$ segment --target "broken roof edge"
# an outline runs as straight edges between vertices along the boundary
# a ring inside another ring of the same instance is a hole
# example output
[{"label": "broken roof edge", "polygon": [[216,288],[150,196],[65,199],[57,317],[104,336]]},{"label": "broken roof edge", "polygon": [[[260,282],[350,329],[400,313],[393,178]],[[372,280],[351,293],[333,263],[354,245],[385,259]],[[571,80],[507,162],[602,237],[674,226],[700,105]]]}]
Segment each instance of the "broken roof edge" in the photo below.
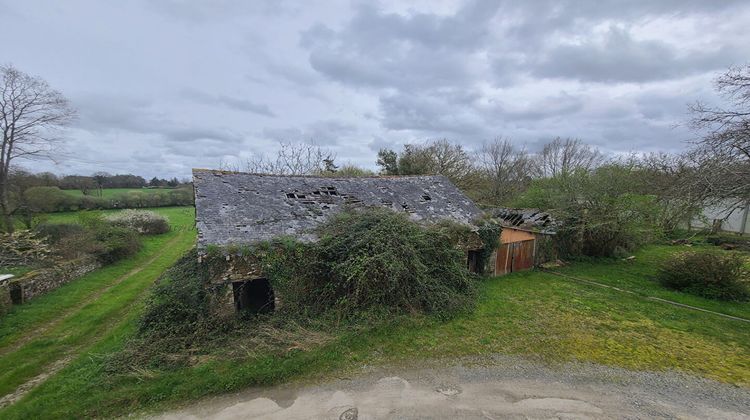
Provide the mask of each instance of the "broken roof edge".
[{"label": "broken roof edge", "polygon": [[433,174],[435,175],[379,175],[357,176],[332,176],[303,174],[282,174],[262,173],[224,170],[200,168],[192,168],[192,174],[201,173],[210,173],[216,175],[247,175],[269,177],[300,178],[321,179],[395,179],[418,178],[441,178],[447,180],[452,183],[445,175]]},{"label": "broken roof edge", "polygon": [[532,233],[551,235],[556,235],[560,222],[554,216],[551,211],[544,210],[537,208],[521,208],[499,207],[492,207],[483,209],[491,218],[499,222],[502,227]]}]

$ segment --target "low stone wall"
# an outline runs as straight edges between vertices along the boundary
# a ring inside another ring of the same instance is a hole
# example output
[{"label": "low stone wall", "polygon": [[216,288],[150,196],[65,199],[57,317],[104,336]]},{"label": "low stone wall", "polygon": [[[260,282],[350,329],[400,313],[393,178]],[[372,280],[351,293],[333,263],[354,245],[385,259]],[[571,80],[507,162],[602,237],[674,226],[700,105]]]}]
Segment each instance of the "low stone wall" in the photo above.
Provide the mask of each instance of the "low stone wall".
[{"label": "low stone wall", "polygon": [[21,304],[55,289],[92,271],[102,266],[94,257],[88,256],[76,260],[68,261],[62,263],[54,267],[41,269],[30,272],[20,278],[14,279],[9,283],[9,294],[13,304]]}]

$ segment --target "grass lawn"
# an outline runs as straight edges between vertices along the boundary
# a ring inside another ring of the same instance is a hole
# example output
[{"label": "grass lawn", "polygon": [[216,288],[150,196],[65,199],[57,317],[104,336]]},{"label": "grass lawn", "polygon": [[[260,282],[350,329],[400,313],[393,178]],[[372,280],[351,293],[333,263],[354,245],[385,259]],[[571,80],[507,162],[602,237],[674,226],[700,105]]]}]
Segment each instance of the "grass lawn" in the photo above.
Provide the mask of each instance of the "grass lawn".
[{"label": "grass lawn", "polygon": [[634,260],[612,260],[607,263],[600,261],[577,262],[571,266],[560,268],[555,270],[563,273],[633,291],[642,295],[652,296],[744,318],[750,319],[750,304],[728,302],[706,299],[683,293],[669,290],[664,288],[655,281],[655,276],[658,264],[671,254],[678,252],[696,250],[703,248],[716,248],[710,245],[689,247],[683,246],[657,245],[649,245],[636,252]]},{"label": "grass lawn", "polygon": [[[110,339],[118,330],[130,325],[139,312],[144,294],[159,275],[193,245],[195,240],[194,211],[191,207],[153,209],[169,218],[173,229],[167,234],[144,237],[144,248],[133,257],[102,268],[26,304],[13,307],[10,313],[0,319],[0,396],[12,392],[19,386],[38,375],[49,371],[50,367],[61,360],[74,359],[84,354],[90,357],[90,350],[100,342]],[[78,215],[69,213],[58,213],[50,216],[54,221],[75,221]]]},{"label": "grass lawn", "polygon": [[[107,336],[82,353],[66,368],[30,393],[17,404],[0,411],[2,418],[67,417],[123,415],[136,410],[165,408],[203,396],[296,379],[317,379],[359,371],[364,366],[379,364],[408,364],[415,360],[502,353],[524,356],[552,364],[572,360],[585,361],[642,370],[674,369],[742,386],[750,386],[750,324],[644,299],[640,296],[578,283],[545,272],[533,271],[486,279],[482,283],[480,300],[475,310],[445,322],[422,316],[398,318],[380,326],[358,333],[339,333],[327,344],[309,349],[231,358],[216,354],[189,368],[163,372],[157,368],[125,374],[111,374],[106,371],[106,355],[118,351],[132,332],[137,311],[127,311],[126,321],[113,326]],[[580,263],[564,268],[565,273],[589,278],[699,306],[744,316],[750,313],[750,304],[722,304],[663,290],[648,279],[658,259],[681,248],[655,246],[644,249],[633,262],[607,261]],[[240,348],[242,340],[232,344]]]},{"label": "grass lawn", "polygon": [[[138,192],[150,194],[165,194],[174,189],[166,188],[156,188],[152,189],[138,188],[106,188],[102,190],[102,198],[110,198],[114,196],[126,193],[133,192]],[[78,197],[84,194],[79,190],[74,190],[62,190],[67,194]],[[97,196],[95,190],[91,190],[91,196]]]}]

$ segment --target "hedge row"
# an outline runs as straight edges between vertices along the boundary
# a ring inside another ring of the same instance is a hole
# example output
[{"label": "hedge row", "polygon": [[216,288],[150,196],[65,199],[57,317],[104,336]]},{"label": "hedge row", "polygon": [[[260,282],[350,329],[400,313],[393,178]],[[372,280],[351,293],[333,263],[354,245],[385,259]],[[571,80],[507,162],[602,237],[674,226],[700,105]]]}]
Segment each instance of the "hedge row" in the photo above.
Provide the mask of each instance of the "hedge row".
[{"label": "hedge row", "polygon": [[33,213],[40,213],[100,209],[133,208],[161,207],[170,206],[186,206],[193,205],[193,191],[188,188],[182,188],[170,190],[150,191],[131,191],[115,195],[111,197],[100,197],[88,195],[76,196],[67,193],[56,187],[33,187],[24,192],[25,209]]}]

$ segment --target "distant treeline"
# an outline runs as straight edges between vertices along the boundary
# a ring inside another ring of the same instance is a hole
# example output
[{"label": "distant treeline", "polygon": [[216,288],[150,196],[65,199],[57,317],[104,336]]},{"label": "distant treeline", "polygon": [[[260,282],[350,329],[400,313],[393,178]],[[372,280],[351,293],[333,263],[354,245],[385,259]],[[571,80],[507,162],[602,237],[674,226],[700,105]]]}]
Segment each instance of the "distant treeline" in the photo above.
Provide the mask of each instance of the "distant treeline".
[{"label": "distant treeline", "polygon": [[38,214],[53,212],[101,209],[128,208],[137,208],[193,205],[193,192],[191,182],[156,178],[147,181],[142,177],[130,174],[122,174],[112,175],[104,173],[96,173],[90,176],[73,175],[59,176],[48,172],[36,174],[17,169],[9,175],[8,207],[10,215],[30,226]]},{"label": "distant treeline", "polygon": [[15,171],[10,182],[29,187],[37,186],[56,187],[66,190],[81,190],[84,195],[95,194],[103,189],[121,188],[168,187],[172,188],[188,184],[190,181],[181,181],[176,178],[166,179],[155,177],[148,181],[140,176],[129,174],[117,174],[113,175],[101,172],[89,176],[79,175],[71,175],[59,176],[49,172],[35,174],[24,171]]}]

